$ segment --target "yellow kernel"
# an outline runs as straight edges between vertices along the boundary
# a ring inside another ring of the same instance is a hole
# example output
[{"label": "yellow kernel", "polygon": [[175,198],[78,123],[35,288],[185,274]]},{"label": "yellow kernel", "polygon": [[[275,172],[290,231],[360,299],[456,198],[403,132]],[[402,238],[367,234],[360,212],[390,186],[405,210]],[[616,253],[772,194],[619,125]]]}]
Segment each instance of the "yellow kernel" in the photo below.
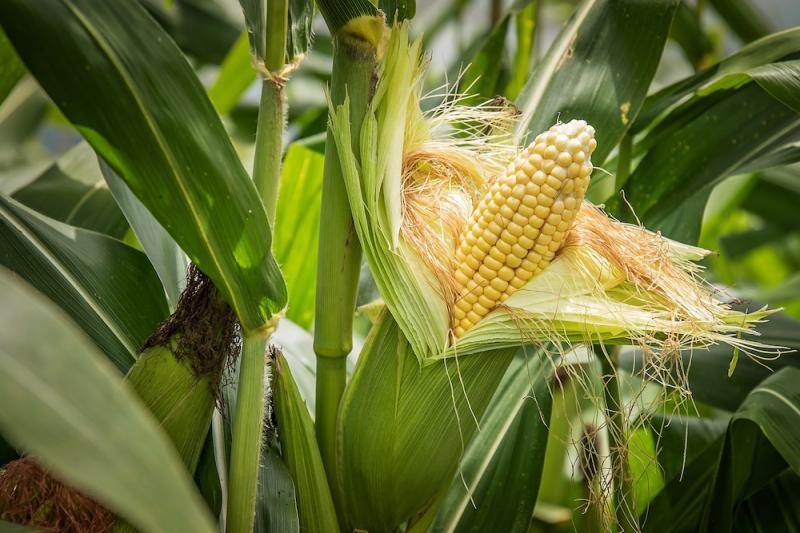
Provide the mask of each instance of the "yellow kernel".
[{"label": "yellow kernel", "polygon": [[479,298],[479,303],[477,303],[473,306],[473,310],[479,315],[483,316],[487,314],[488,313],[488,309],[487,309],[480,303],[480,299]]},{"label": "yellow kernel", "polygon": [[520,204],[520,199],[514,196],[512,196],[506,199],[506,207],[509,207],[514,213],[517,210]]},{"label": "yellow kernel", "polygon": [[518,244],[514,244],[512,247],[512,252],[513,256],[515,256],[521,259],[527,256],[528,250]]},{"label": "yellow kernel", "polygon": [[508,205],[503,205],[500,209],[500,210],[498,214],[499,215],[505,220],[509,219],[513,216],[514,212],[515,212],[513,208]]},{"label": "yellow kernel", "polygon": [[496,291],[500,293],[504,292],[508,286],[508,282],[499,278],[492,279],[490,286],[485,289],[485,292],[488,297],[492,298],[492,293],[489,292],[490,289]]},{"label": "yellow kernel", "polygon": [[527,258],[522,261],[520,266],[519,268],[529,273],[533,273],[537,267],[537,265],[528,259]]},{"label": "yellow kernel", "polygon": [[545,246],[550,243],[552,239],[552,235],[547,234],[544,234],[540,235],[536,243],[537,244],[545,245]]},{"label": "yellow kernel", "polygon": [[550,212],[550,208],[543,205],[539,205],[535,208],[534,212],[535,216],[540,219],[546,219]]},{"label": "yellow kernel", "polygon": [[474,271],[475,270],[480,266],[480,262],[475,258],[471,255],[466,257],[464,261],[469,268]]},{"label": "yellow kernel", "polygon": [[551,213],[557,214],[559,215],[564,212],[564,208],[565,206],[563,201],[562,200],[558,200],[554,202],[554,203],[551,207]]},{"label": "yellow kernel", "polygon": [[464,310],[457,306],[453,308],[453,315],[455,319],[460,321],[461,319],[465,318],[466,314]]},{"label": "yellow kernel", "polygon": [[567,170],[563,167],[557,166],[550,172],[550,177],[554,178],[559,181],[555,187],[560,188],[562,183],[567,177]]},{"label": "yellow kernel", "polygon": [[[455,336],[456,337],[460,337],[464,335],[465,331],[464,327],[460,326],[456,326],[453,331]],[[471,322],[469,326],[466,327],[472,327]]]},{"label": "yellow kernel", "polygon": [[484,253],[488,253],[492,246],[492,245],[488,243],[482,238],[480,238],[475,245],[476,245],[479,250]]},{"label": "yellow kernel", "polygon": [[560,241],[555,241],[551,242],[548,246],[549,250],[554,253],[557,252],[560,247],[562,243],[561,239]]},{"label": "yellow kernel", "polygon": [[543,255],[547,254],[549,250],[548,249],[545,245],[537,243],[534,247],[534,252],[535,250],[538,254]]},{"label": "yellow kernel", "polygon": [[507,257],[506,265],[512,268],[516,269],[521,263],[521,259],[518,257],[512,254]]},{"label": "yellow kernel", "polygon": [[460,268],[455,271],[455,279],[458,284],[462,286],[463,286],[468,282],[469,278]]},{"label": "yellow kernel", "polygon": [[542,171],[546,174],[550,174],[555,167],[556,169],[556,165],[555,161],[550,160],[546,160],[542,165]]},{"label": "yellow kernel", "polygon": [[502,291],[497,290],[494,286],[494,282],[498,281],[504,283],[507,287],[507,283],[502,281],[497,278],[491,281],[493,285],[484,289],[484,296],[493,301],[497,301],[499,298]]},{"label": "yellow kernel", "polygon": [[474,312],[475,311],[471,311],[467,313],[467,319],[471,321],[472,323],[476,323],[480,321],[482,317]]},{"label": "yellow kernel", "polygon": [[501,253],[508,255],[511,251],[511,243],[508,242],[503,240],[498,240],[496,244],[496,246]]},{"label": "yellow kernel", "polygon": [[556,229],[555,226],[549,224],[545,224],[541,231],[542,231],[543,236],[544,235],[552,236],[555,232]]},{"label": "yellow kernel", "polygon": [[474,305],[474,303],[476,303],[478,299],[478,295],[474,292],[467,292],[462,296],[463,301],[467,302],[470,306]]},{"label": "yellow kernel", "polygon": [[[534,241],[525,235],[524,235],[519,238],[518,243],[520,246],[526,249],[530,249],[533,245]],[[513,248],[512,246],[512,250],[513,252]]]},{"label": "yellow kernel", "polygon": [[484,264],[482,264],[478,269],[478,273],[480,273],[484,278],[489,280],[493,278],[496,274],[496,272]]},{"label": "yellow kernel", "polygon": [[513,238],[513,240],[506,237],[505,236],[503,238],[512,244],[516,243],[519,237],[523,235],[523,226],[519,225],[512,221],[508,225],[504,231],[503,236],[507,231]]},{"label": "yellow kernel", "polygon": [[533,208],[523,204],[518,209],[518,213],[516,214],[523,216],[527,220],[534,212]]},{"label": "yellow kernel", "polygon": [[[527,224],[528,222],[529,216],[525,216],[520,212],[518,212],[514,214],[514,215],[511,219],[512,222],[518,225],[523,226]],[[525,206],[520,206],[523,207]],[[526,208],[529,209],[531,208]]]},{"label": "yellow kernel", "polygon": [[572,138],[568,141],[566,146],[566,150],[573,154],[580,152],[582,148],[582,143],[577,139]]},{"label": "yellow kernel", "polygon": [[498,271],[498,277],[503,280],[505,281],[509,281],[513,278],[514,272],[513,270],[506,266],[505,266]]},{"label": "yellow kernel", "polygon": [[539,199],[540,204],[542,200],[541,196],[543,195],[553,200],[558,194],[558,189],[553,187],[547,183],[541,186],[541,193]]},{"label": "yellow kernel", "polygon": [[504,254],[495,246],[490,250],[488,255],[492,258],[500,262],[500,263],[504,263],[505,262],[506,254]]},{"label": "yellow kernel", "polygon": [[[529,225],[524,227],[524,237],[531,240],[531,241],[535,240],[538,236],[541,231],[534,226],[529,224]],[[545,222],[542,220],[537,220],[542,224]],[[531,242],[531,245],[525,247],[529,248],[533,245]]]},{"label": "yellow kernel", "polygon": [[552,205],[554,203],[554,199],[557,194],[556,195],[552,195],[540,194],[538,198],[538,203],[542,206],[549,209]]},{"label": "yellow kernel", "polygon": [[523,280],[515,276],[512,280],[511,279],[510,285],[516,289],[518,289],[524,286],[527,282],[527,280]]},{"label": "yellow kernel", "polygon": [[561,222],[562,217],[558,214],[555,213],[551,213],[548,218],[547,222],[549,224],[557,227]]},{"label": "yellow kernel", "polygon": [[[496,272],[498,270],[503,266],[503,263],[492,258],[487,256],[484,260],[484,265],[490,269],[490,271]],[[513,252],[513,246],[512,249]]]}]

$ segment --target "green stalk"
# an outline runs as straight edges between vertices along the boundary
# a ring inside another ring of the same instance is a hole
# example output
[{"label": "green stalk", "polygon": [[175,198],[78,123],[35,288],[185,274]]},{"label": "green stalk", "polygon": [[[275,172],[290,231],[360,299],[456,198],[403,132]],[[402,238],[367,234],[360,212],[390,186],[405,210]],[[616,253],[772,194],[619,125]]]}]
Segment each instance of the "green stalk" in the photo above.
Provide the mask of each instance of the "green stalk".
[{"label": "green stalk", "polygon": [[274,226],[280,174],[283,134],[286,122],[284,84],[281,74],[285,64],[288,16],[288,0],[268,0],[267,5],[266,38],[263,79],[257,127],[253,178],[266,210],[270,225]]},{"label": "green stalk", "polygon": [[[314,341],[314,349],[317,356],[316,421],[317,440],[331,487],[335,489],[335,439],[336,417],[340,400],[345,384],[345,360],[352,348],[353,317],[358,286],[361,255],[361,248],[354,227],[333,135],[329,128],[326,144],[320,225]],[[359,28],[348,25],[335,36],[331,90],[331,99],[334,105],[342,104],[347,96],[350,103],[350,120],[353,142],[352,150],[358,158],[361,125],[371,97],[377,60],[377,39],[370,39],[359,33]]]},{"label": "green stalk", "polygon": [[233,425],[227,515],[228,521],[226,531],[230,533],[248,533],[252,530],[254,517],[257,491],[257,481],[261,451],[263,424],[265,410],[264,387],[265,352],[268,335],[263,330],[247,334],[243,341],[235,414]]},{"label": "green stalk", "polygon": [[599,348],[596,352],[602,368],[606,409],[606,416],[612,465],[612,475],[614,490],[614,506],[617,523],[620,531],[629,532],[640,531],[638,520],[633,483],[628,457],[627,430],[623,403],[616,366],[616,361],[619,348],[614,346],[606,356]]},{"label": "green stalk", "polygon": [[[233,422],[226,529],[230,533],[250,533],[254,523],[265,408],[264,385],[265,363],[265,350],[270,331],[266,328],[245,334],[240,365],[235,415]],[[253,177],[257,189],[264,205],[270,225],[274,227],[279,182],[280,178],[283,133],[285,125],[285,100],[282,73],[285,63],[288,17],[288,0],[267,0],[266,40],[262,91],[258,119]]]},{"label": "green stalk", "polygon": [[253,179],[265,208],[270,225],[274,228],[279,183],[280,179],[283,132],[285,125],[285,98],[283,82],[274,78],[267,77],[263,79],[257,128]]}]

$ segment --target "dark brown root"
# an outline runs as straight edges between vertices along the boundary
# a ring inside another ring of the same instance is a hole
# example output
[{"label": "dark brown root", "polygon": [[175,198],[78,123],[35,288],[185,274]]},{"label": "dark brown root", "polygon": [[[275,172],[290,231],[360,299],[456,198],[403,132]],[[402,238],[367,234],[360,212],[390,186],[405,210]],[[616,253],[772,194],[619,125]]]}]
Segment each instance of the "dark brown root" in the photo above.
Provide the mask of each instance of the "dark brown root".
[{"label": "dark brown root", "polygon": [[111,530],[115,521],[114,515],[95,501],[57,480],[29,458],[24,458],[7,463],[0,471],[0,519],[33,528],[44,532],[73,533],[104,533]]},{"label": "dark brown root", "polygon": [[[190,265],[187,271],[187,284],[179,299],[176,310],[168,319],[161,323],[153,335],[145,342],[142,351],[155,346],[169,345],[178,361],[186,360],[198,378],[209,376],[221,376],[225,365],[232,367],[241,350],[241,329],[235,314],[229,305],[225,303],[212,281],[193,264]],[[220,379],[210,379],[210,383],[216,402],[222,401],[219,391]]]}]

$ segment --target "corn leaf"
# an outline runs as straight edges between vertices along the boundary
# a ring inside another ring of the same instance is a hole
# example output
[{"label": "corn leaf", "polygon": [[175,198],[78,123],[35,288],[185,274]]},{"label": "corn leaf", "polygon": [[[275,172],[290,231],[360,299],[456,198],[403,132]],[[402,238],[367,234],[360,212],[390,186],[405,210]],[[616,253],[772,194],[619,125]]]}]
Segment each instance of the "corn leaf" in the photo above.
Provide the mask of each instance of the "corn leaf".
[{"label": "corn leaf", "polygon": [[[788,137],[800,138],[800,113],[791,107],[795,102],[786,94],[787,84],[800,90],[800,75],[793,79],[782,65],[758,74],[757,82],[750,82],[735,90],[709,95],[678,109],[651,133],[658,140],[646,141],[651,147],[624,185],[625,197],[643,223],[652,230],[666,230],[670,228],[670,216],[677,207],[694,195],[706,190],[728,176],[733,174],[757,157],[762,157]],[[614,198],[608,207],[619,216],[627,218],[633,217],[620,199]]]},{"label": "corn leaf", "polygon": [[14,189],[11,195],[14,199],[41,214],[67,224],[105,234],[122,240],[128,229],[128,223],[105,183],[97,163],[97,157],[91,148],[85,143],[81,143],[68,151],[25,185]]},{"label": "corn leaf", "polygon": [[392,530],[430,505],[434,499],[452,480],[465,447],[476,430],[476,421],[484,412],[513,356],[514,350],[489,352],[479,356],[437,362],[422,368],[391,313],[383,311],[373,327],[358,360],[354,374],[342,400],[338,421],[337,454],[340,458],[337,474],[341,480],[343,505],[348,527],[376,531]]},{"label": "corn leaf", "polygon": [[289,304],[286,317],[309,331],[313,323],[316,289],[317,245],[319,234],[323,163],[325,158],[319,153],[305,146],[295,143],[288,148],[283,163],[277,209],[273,250],[286,280],[289,296]]},{"label": "corn leaf", "polygon": [[489,406],[481,419],[480,430],[469,444],[459,469],[442,501],[438,515],[432,526],[434,531],[527,531],[537,498],[548,438],[552,403],[550,384],[553,374],[553,365],[540,351],[527,353],[523,349],[515,357]]},{"label": "corn leaf", "polygon": [[0,428],[11,441],[35,456],[56,475],[89,494],[143,531],[214,532],[213,520],[169,440],[118,373],[64,314],[37,293],[4,271],[0,276],[0,287],[7,304],[0,308],[0,321],[3,331],[0,337],[0,394]]},{"label": "corn leaf", "polygon": [[[681,368],[692,368],[688,375],[688,384],[693,399],[716,408],[732,412],[736,411],[750,392],[771,374],[785,367],[800,367],[800,359],[790,354],[764,364],[749,357],[741,357],[731,378],[726,378],[728,365],[732,358],[733,348],[722,344],[710,347],[707,351],[681,352]],[[800,322],[782,314],[776,314],[769,317],[768,321],[758,326],[760,336],[759,340],[769,345],[786,347],[790,350],[800,350]],[[620,358],[620,366],[630,370],[641,369],[643,363],[641,355],[636,349],[624,350]]]},{"label": "corn leaf", "polygon": [[572,119],[584,119],[595,127],[598,133],[598,146],[592,157],[595,165],[601,165],[637,116],[653,77],[669,32],[670,25],[679,0],[636,1],[584,0],[578,7],[530,78],[516,102],[522,113],[517,132],[518,141],[545,130],[558,121],[566,122]]},{"label": "corn leaf", "polygon": [[247,32],[243,32],[228,52],[220,67],[217,77],[208,90],[208,96],[219,114],[223,116],[231,112],[238,102],[243,94],[256,79],[257,75],[252,66],[252,61]]},{"label": "corn leaf", "polygon": [[174,240],[134,194],[127,185],[112,168],[99,158],[100,167],[107,184],[119,206],[161,281],[171,309],[175,310],[180,295],[186,284],[186,270],[188,262],[186,256]]},{"label": "corn leaf", "polygon": [[787,531],[796,530],[800,524],[800,477],[788,470],[779,476],[762,489],[746,500],[743,504],[738,507],[736,514],[736,529],[744,533],[755,533],[765,531]]},{"label": "corn leaf", "polygon": [[110,237],[66,225],[39,215],[9,198],[0,196],[0,264],[8,268],[49,297],[68,314],[92,339],[120,370],[126,371],[135,360],[140,348],[158,324],[167,314],[166,302],[158,278],[142,253]]},{"label": "corn leaf", "polygon": [[[125,182],[202,271],[209,276],[236,312],[245,330],[257,329],[286,304],[286,289],[272,254],[270,231],[264,208],[198,78],[173,42],[136,2],[117,1],[100,3],[87,0],[46,0],[34,3],[13,0],[0,5],[0,21],[26,65],[65,115]],[[50,50],[59,50],[59,61],[53,62]]]},{"label": "corn leaf", "polygon": [[2,103],[25,73],[25,67],[20,60],[10,42],[4,32],[0,29],[0,103]]},{"label": "corn leaf", "polygon": [[300,523],[300,529],[307,531],[336,531],[338,522],[320,453],[318,448],[313,424],[308,410],[293,379],[287,362],[281,353],[277,351],[274,361],[272,384],[274,390],[273,397],[278,434],[283,458],[294,482]]},{"label": "corn leaf", "polygon": [[262,458],[259,465],[259,486],[254,527],[254,533],[296,533],[300,531],[300,525],[294,484],[291,475],[276,446],[271,443],[262,446]]},{"label": "corn leaf", "polygon": [[335,35],[339,30],[350,22],[363,16],[374,17],[378,15],[376,7],[368,0],[318,0],[317,5],[330,31],[331,35]]},{"label": "corn leaf", "polygon": [[646,128],[666,112],[673,109],[678,105],[685,103],[701,91],[708,93],[710,87],[723,78],[743,72],[778,60],[800,50],[800,28],[791,28],[765,37],[747,45],[716,64],[686,79],[670,85],[647,97],[640,113],[631,128],[631,133],[636,133]]}]

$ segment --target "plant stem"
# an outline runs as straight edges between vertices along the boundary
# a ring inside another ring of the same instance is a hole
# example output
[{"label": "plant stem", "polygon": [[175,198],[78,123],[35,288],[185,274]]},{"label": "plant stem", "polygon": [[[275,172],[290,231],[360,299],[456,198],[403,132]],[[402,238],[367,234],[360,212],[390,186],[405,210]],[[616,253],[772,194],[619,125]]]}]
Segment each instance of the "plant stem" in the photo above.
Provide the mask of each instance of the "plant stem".
[{"label": "plant stem", "polygon": [[[345,385],[344,361],[352,348],[352,324],[358,286],[361,255],[361,248],[354,228],[338,155],[332,134],[329,128],[326,144],[320,225],[314,341],[314,349],[317,356],[316,434],[320,450],[331,487],[335,489],[335,430],[339,401]],[[331,99],[334,105],[340,105],[348,96],[350,103],[350,120],[352,131],[353,151],[358,158],[361,125],[372,93],[374,75],[377,59],[376,47],[366,40],[344,33],[334,37],[334,53],[331,88]]]},{"label": "plant stem", "polygon": [[272,78],[265,78],[262,83],[262,87],[257,128],[253,177],[255,184],[266,210],[270,226],[274,228],[278,189],[280,180],[283,133],[285,122],[285,97],[282,82]]},{"label": "plant stem", "polygon": [[232,446],[230,462],[229,493],[227,513],[228,521],[226,531],[230,533],[249,533],[252,529],[254,519],[265,407],[264,386],[265,350],[268,336],[265,331],[256,331],[246,335],[243,341],[235,413],[233,423]]},{"label": "plant stem", "polygon": [[614,504],[616,519],[620,531],[629,532],[636,532],[640,530],[635,500],[633,482],[628,459],[627,425],[617,372],[616,363],[619,347],[613,347],[608,354],[603,353],[603,349],[596,349],[596,353],[601,363],[606,409],[606,416],[612,465],[612,475],[614,490]]},{"label": "plant stem", "polygon": [[263,78],[256,137],[253,178],[265,208],[270,225],[274,227],[278,191],[280,176],[283,135],[286,122],[285,112],[286,108],[284,89],[284,81],[280,76],[285,64],[288,17],[288,0],[268,0],[267,5],[266,36]]}]

